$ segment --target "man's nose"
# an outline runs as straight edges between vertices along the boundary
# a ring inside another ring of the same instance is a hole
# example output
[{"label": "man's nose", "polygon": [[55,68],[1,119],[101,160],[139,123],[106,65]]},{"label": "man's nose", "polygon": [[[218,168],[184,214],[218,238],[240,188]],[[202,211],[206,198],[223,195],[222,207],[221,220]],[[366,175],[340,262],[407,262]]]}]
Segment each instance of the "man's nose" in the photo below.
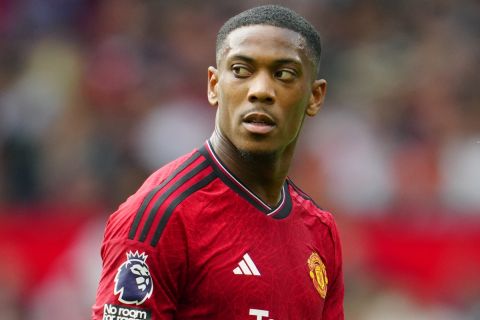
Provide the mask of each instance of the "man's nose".
[{"label": "man's nose", "polygon": [[256,75],[251,81],[248,96],[248,101],[252,103],[259,102],[261,103],[272,104],[275,102],[275,96],[273,84],[272,82],[273,80],[267,72],[261,72]]}]

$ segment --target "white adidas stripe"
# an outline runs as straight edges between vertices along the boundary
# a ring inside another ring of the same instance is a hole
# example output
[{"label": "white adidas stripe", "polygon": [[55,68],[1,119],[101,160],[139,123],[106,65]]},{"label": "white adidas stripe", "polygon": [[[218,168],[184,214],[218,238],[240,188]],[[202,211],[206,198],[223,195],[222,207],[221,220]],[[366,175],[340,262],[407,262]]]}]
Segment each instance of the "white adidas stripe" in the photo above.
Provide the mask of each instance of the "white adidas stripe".
[{"label": "white adidas stripe", "polygon": [[233,271],[233,273],[239,275],[243,274],[243,273],[240,268],[241,267],[236,267]]},{"label": "white adidas stripe", "polygon": [[243,257],[250,268],[253,274],[259,276],[260,274],[260,273],[257,268],[250,256],[249,256],[247,252]]},{"label": "white adidas stripe", "polygon": [[239,262],[239,266],[234,269],[232,273],[239,275],[243,274],[246,275],[251,275],[260,276],[260,273],[250,256],[249,256],[247,252],[243,257],[243,259]]},{"label": "white adidas stripe", "polygon": [[239,262],[239,265],[243,274],[248,275],[252,275],[252,273],[248,267],[247,266],[244,260],[243,260]]}]

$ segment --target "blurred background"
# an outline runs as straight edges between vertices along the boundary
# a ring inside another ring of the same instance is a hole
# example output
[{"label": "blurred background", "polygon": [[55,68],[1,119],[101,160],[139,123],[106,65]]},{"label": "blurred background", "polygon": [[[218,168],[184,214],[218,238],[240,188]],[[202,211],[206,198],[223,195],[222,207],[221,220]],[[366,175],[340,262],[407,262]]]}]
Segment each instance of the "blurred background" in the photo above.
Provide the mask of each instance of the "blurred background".
[{"label": "blurred background", "polygon": [[[205,0],[201,1],[75,0],[0,0],[0,319],[89,319],[100,271],[100,246],[106,219],[126,197],[133,193],[147,176],[163,164],[201,144],[212,134],[214,111],[206,100],[207,66],[215,64],[214,42],[217,30],[228,17],[264,1]],[[273,2],[286,5],[308,18],[320,31],[323,41],[322,77],[330,83],[326,103],[318,117],[307,120],[290,176],[323,207],[335,213],[344,246],[347,320],[416,319],[480,320],[480,56],[480,5],[479,1],[429,0],[293,0]]]}]

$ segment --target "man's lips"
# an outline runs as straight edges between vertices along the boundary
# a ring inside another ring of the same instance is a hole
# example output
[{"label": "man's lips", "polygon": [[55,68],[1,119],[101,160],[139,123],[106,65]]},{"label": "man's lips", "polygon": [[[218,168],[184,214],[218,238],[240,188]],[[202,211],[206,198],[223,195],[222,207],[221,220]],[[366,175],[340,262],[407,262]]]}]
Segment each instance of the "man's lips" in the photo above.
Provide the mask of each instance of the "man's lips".
[{"label": "man's lips", "polygon": [[242,122],[243,126],[250,132],[256,134],[266,134],[272,131],[276,126],[275,122],[268,114],[257,112],[252,112],[247,114],[243,117]]}]

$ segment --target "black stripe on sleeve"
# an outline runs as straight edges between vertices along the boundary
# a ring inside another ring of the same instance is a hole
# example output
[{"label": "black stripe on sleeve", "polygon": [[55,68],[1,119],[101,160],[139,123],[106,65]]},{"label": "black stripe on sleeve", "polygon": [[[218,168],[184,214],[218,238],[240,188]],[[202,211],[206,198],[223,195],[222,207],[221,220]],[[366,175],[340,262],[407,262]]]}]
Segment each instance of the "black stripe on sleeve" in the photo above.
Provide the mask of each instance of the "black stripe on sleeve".
[{"label": "black stripe on sleeve", "polygon": [[151,226],[159,208],[166,199],[181,186],[186,182],[208,166],[210,164],[205,160],[190,171],[177,181],[164,192],[157,200],[151,210],[143,228],[140,236],[139,241],[144,242],[150,230]]},{"label": "black stripe on sleeve", "polygon": [[137,231],[140,222],[144,214],[146,209],[150,202],[156,194],[162,188],[173,179],[187,167],[197,159],[200,157],[200,153],[196,152],[189,158],[184,162],[165,180],[158,186],[151,190],[145,198],[140,207],[136,215],[131,227],[129,234],[129,239],[133,240]]},{"label": "black stripe on sleeve", "polygon": [[301,189],[290,179],[289,179],[287,180],[290,185],[292,185],[296,192],[304,199],[310,201],[318,208],[322,210],[325,210],[320,206],[308,195]]},{"label": "black stripe on sleeve", "polygon": [[207,185],[216,178],[215,172],[211,172],[211,173],[195,184],[191,186],[183,192],[173,201],[170,204],[166,209],[156,229],[151,242],[151,246],[155,247],[157,245],[163,231],[168,221],[176,207],[184,200],[189,196],[195,192],[201,189]]},{"label": "black stripe on sleeve", "polygon": [[139,224],[148,205],[152,199],[155,195],[163,186],[158,186],[151,190],[145,198],[141,206],[137,212],[129,233],[129,239],[133,240],[137,231]]}]

